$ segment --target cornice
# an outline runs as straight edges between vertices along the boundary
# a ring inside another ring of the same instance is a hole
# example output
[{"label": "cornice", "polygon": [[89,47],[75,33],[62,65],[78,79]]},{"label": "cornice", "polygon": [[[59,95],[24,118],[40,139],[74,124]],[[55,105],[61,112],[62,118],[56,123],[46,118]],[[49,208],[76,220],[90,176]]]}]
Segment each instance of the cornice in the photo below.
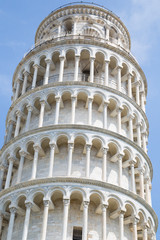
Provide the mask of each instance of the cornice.
[{"label": "cornice", "polygon": [[38,92],[38,91],[53,87],[62,86],[76,86],[80,85],[81,86],[87,86],[99,88],[106,90],[117,95],[122,97],[128,101],[140,112],[144,119],[148,129],[149,127],[149,125],[148,120],[145,113],[139,105],[133,100],[126,95],[121,92],[117,90],[100,84],[87,82],[79,82],[69,81],[67,82],[60,82],[52,83],[45,85],[40,86],[33,89],[27,92],[21,96],[15,101],[14,101],[9,109],[8,114],[7,112],[6,123],[6,128],[7,126],[8,116],[10,112],[11,112],[14,107],[15,106],[24,98],[32,94],[33,93]]},{"label": "cornice", "polygon": [[140,147],[135,143],[129,139],[115,132],[105,129],[87,125],[69,124],[57,124],[59,125],[47,126],[31,130],[25,133],[21,134],[16,137],[12,139],[6,144],[2,147],[0,155],[11,145],[17,141],[22,139],[28,136],[33,135],[37,133],[41,133],[46,131],[68,129],[86,130],[96,133],[94,132],[99,132],[105,134],[115,137],[125,142],[136,149],[145,159],[147,162],[150,168],[151,178],[152,180],[153,174],[153,169],[152,164],[149,157],[148,156],[141,147]]},{"label": "cornice", "polygon": [[152,216],[155,222],[156,231],[157,231],[158,225],[158,219],[156,214],[152,207],[142,198],[138,195],[130,191],[115,185],[97,180],[88,179],[84,178],[64,177],[57,177],[53,178],[47,178],[31,180],[26,182],[24,182],[3,190],[0,193],[0,198],[4,197],[4,196],[13,192],[20,189],[24,188],[38,185],[38,187],[43,184],[62,183],[69,183],[70,187],[72,182],[73,183],[83,184],[83,188],[86,185],[88,185],[100,187],[104,188],[104,190],[108,189],[118,192],[116,193],[121,193],[137,201],[145,207]]},{"label": "cornice", "polygon": [[86,44],[94,47],[95,46],[99,46],[112,51],[116,52],[116,53],[121,55],[133,64],[134,67],[138,70],[141,75],[145,85],[146,96],[147,94],[147,81],[144,73],[142,69],[136,60],[130,53],[123,48],[113,46],[109,41],[102,42],[93,38],[93,44],[91,40],[92,37],[89,38],[91,39],[84,38],[86,39],[79,39],[79,37],[78,36],[72,36],[66,37],[68,36],[63,36],[61,41],[61,36],[59,39],[57,38],[46,41],[35,47],[21,60],[16,68],[16,69],[13,76],[12,85],[14,85],[14,83],[15,77],[21,66],[34,55],[37,53],[43,51],[41,50],[46,50],[52,47],[58,46],[62,46],[76,44]]}]

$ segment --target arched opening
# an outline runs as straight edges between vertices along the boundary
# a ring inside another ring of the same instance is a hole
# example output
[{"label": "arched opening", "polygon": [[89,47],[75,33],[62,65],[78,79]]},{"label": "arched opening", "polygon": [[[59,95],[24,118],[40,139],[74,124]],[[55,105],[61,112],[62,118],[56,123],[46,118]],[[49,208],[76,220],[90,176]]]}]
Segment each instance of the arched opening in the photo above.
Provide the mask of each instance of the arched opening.
[{"label": "arched opening", "polygon": [[69,92],[64,92],[61,98],[61,103],[59,117],[59,124],[70,124],[71,122],[71,112],[72,106],[71,97],[71,93]]},{"label": "arched opening", "polygon": [[[84,92],[79,92],[77,96],[77,101],[75,113],[75,123],[78,124],[83,124],[87,125],[88,123],[88,116],[87,101],[88,95]],[[82,117],[83,115],[83,119]]]}]

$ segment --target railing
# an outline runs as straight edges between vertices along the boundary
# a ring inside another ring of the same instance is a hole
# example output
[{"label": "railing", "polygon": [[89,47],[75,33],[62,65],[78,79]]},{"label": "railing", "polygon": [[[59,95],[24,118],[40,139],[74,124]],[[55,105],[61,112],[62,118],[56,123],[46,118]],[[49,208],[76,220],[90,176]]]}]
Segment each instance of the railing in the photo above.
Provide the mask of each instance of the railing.
[{"label": "railing", "polygon": [[[75,41],[76,40],[83,41],[87,41],[87,43],[91,41],[93,41],[95,43],[111,44],[112,46],[112,44],[117,46],[117,44],[118,43],[117,39],[111,38],[108,40],[104,38],[97,37],[90,35],[80,35],[82,34],[74,35],[74,34],[69,32],[69,33],[64,32],[60,35],[62,36],[52,36],[47,39],[45,39],[41,41],[35,43],[35,47],[32,46],[30,50],[29,50],[24,54],[24,58],[25,57],[36,48],[44,44],[51,43],[51,42],[55,43],[57,42],[71,40]],[[119,45],[118,46],[118,47],[122,49],[123,51],[128,52],[126,53],[132,57],[133,57],[132,54],[130,54],[128,47],[127,47],[123,44]],[[125,49],[126,47],[127,49],[127,50]]]},{"label": "railing", "polygon": [[[80,82],[90,82],[90,75],[85,73],[79,73],[78,75],[78,79],[76,79]],[[72,81],[74,81],[74,73],[64,73],[63,76],[63,82]],[[97,84],[103,85],[105,84],[103,76],[94,76],[94,80],[93,82]],[[49,77],[48,82],[48,84],[53,83],[55,83],[59,81],[59,74],[54,74],[54,75]],[[114,88],[112,89],[117,89],[117,83],[115,79],[109,78],[109,87]],[[44,79],[43,77],[42,79],[36,82],[36,87],[41,86],[43,85]],[[123,84],[121,88],[123,93],[125,94],[127,93],[127,89]],[[31,85],[27,87],[26,92],[30,90],[31,90],[32,86]]]}]

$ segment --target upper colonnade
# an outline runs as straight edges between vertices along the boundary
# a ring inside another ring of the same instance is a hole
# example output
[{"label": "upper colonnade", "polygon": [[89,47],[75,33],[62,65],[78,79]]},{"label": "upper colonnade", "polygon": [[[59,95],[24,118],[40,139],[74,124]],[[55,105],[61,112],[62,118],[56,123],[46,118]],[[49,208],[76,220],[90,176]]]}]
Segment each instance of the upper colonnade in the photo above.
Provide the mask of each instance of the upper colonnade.
[{"label": "upper colonnade", "polygon": [[12,86],[13,90],[12,103],[6,118],[6,133],[4,143],[0,153],[0,239],[5,240],[32,240],[36,239],[47,240],[65,240],[70,239],[89,240],[156,240],[156,232],[158,224],[157,216],[152,208],[151,194],[153,173],[152,164],[147,154],[147,150],[149,127],[145,111],[147,84],[144,73],[130,51],[131,45],[130,37],[127,29],[119,18],[110,11],[95,4],[81,3],[68,4],[52,12],[42,22],[37,30],[35,38],[35,46],[26,54],[18,65],[14,74]]}]

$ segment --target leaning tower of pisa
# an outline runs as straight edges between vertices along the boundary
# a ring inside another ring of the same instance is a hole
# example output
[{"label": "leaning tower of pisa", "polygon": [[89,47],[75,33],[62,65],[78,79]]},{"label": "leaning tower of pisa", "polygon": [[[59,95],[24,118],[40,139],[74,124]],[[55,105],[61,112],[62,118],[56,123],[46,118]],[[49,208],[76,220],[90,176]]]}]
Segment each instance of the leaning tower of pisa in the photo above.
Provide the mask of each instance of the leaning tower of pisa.
[{"label": "leaning tower of pisa", "polygon": [[2,240],[133,240],[155,240],[158,221],[151,204],[151,184],[153,171],[151,162],[147,154],[148,123],[145,111],[147,84],[143,71],[130,51],[131,44],[129,33],[122,21],[114,14],[108,10],[95,4],[74,3],[66,5],[52,12],[39,25],[35,38],[35,46],[22,59],[18,65],[13,76],[13,91],[12,104],[8,112],[6,120],[6,132],[5,141],[0,153],[0,236]]}]

